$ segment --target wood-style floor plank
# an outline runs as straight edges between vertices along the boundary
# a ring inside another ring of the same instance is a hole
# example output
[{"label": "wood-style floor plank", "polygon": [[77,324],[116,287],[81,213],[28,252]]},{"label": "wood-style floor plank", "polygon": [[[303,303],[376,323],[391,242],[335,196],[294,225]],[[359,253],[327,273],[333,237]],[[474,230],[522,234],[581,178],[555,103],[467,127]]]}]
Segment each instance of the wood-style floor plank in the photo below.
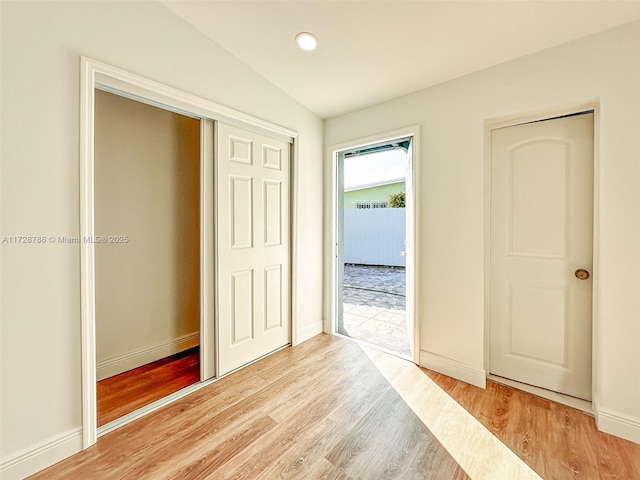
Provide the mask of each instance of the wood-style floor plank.
[{"label": "wood-style floor plank", "polygon": [[592,416],[575,409],[493,381],[488,381],[486,391],[434,372],[423,369],[424,373],[467,410],[544,479],[612,479],[623,480],[640,479],[640,445],[599,431]]},{"label": "wood-style floor plank", "polygon": [[102,426],[135,410],[167,396],[199,381],[199,354],[197,347],[102,380],[97,382],[97,426]]},{"label": "wood-style floor plank", "polygon": [[[373,479],[396,478],[410,478],[430,470],[440,472],[454,472],[457,465],[423,424],[415,421],[415,415],[404,403],[394,390],[389,389],[380,397],[370,411],[334,447],[325,458],[352,478]],[[409,468],[418,466],[414,471]],[[445,462],[435,461],[445,459]]]},{"label": "wood-style floor plank", "polygon": [[[474,428],[485,429],[486,435],[498,438],[545,479],[640,479],[640,446],[596,431],[592,418],[572,409],[490,381],[486,391],[415,366],[377,351],[375,356],[354,342],[329,335],[320,335],[296,347],[284,349],[117,430],[100,438],[96,445],[32,477],[38,479],[94,478],[105,479],[335,479],[425,479],[514,478],[499,473],[518,471],[495,463],[498,457],[521,463],[510,451],[508,457],[497,455],[495,444],[479,443],[476,451],[455,451],[453,439],[471,436]],[[454,399],[483,424],[469,425],[449,411],[451,403],[464,412]],[[470,475],[466,470],[470,464],[479,474]]]}]

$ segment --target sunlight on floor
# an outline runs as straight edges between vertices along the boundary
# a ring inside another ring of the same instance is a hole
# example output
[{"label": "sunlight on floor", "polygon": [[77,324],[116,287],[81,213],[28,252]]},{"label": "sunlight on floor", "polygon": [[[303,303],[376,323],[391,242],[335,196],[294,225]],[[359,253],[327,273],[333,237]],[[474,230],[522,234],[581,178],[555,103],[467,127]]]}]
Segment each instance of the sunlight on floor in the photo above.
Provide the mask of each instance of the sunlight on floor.
[{"label": "sunlight on floor", "polygon": [[361,348],[400,396],[457,462],[473,480],[518,479],[542,479],[530,467],[516,456],[512,451],[493,435],[477,420],[423,373],[412,363],[389,355],[383,352],[361,345]]}]

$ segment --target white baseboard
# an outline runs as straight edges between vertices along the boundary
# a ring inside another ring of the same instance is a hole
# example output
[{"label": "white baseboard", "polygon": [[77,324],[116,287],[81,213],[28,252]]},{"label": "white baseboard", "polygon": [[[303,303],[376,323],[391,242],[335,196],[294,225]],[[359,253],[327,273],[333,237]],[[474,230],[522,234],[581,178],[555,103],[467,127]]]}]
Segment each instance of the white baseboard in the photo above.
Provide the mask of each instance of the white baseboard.
[{"label": "white baseboard", "polygon": [[486,388],[486,374],[485,370],[477,368],[459,361],[429,352],[422,350],[420,352],[419,364],[420,366],[454,378],[481,388]]},{"label": "white baseboard", "polygon": [[4,458],[0,466],[0,477],[4,480],[19,480],[34,474],[82,450],[82,428],[76,428],[68,431],[31,448],[22,451],[5,461]]},{"label": "white baseboard", "polygon": [[319,321],[310,325],[300,328],[297,333],[297,345],[323,332],[323,321]]},{"label": "white baseboard", "polygon": [[640,419],[633,417],[601,407],[594,400],[593,404],[597,427],[600,431],[617,436],[635,443],[640,444]]},{"label": "white baseboard", "polygon": [[97,380],[101,380],[161,359],[199,345],[199,332],[189,333],[172,340],[149,346],[144,347],[121,355],[97,362]]}]

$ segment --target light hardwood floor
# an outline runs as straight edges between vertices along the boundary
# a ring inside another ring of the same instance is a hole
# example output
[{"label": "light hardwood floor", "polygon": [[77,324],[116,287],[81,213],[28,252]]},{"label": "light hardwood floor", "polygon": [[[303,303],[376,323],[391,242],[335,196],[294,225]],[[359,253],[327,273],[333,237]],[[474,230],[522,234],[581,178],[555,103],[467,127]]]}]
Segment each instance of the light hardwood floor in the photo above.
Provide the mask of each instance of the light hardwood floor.
[{"label": "light hardwood floor", "polygon": [[446,392],[454,398],[500,440],[545,479],[612,479],[623,480],[640,479],[640,445],[598,431],[593,417],[583,412],[493,381],[488,381],[486,391],[437,373],[425,370],[424,373]]},{"label": "light hardwood floor", "polygon": [[[496,434],[543,477],[553,479],[640,478],[640,446],[595,431],[592,418],[582,413],[491,382],[485,391],[419,368],[406,361],[361,346],[347,339],[321,334],[299,346],[280,351],[166,407],[100,438],[96,445],[32,477],[38,479],[279,479],[385,479],[479,479],[540,478],[521,460],[492,434]],[[445,390],[479,418],[480,423],[449,396]]]}]

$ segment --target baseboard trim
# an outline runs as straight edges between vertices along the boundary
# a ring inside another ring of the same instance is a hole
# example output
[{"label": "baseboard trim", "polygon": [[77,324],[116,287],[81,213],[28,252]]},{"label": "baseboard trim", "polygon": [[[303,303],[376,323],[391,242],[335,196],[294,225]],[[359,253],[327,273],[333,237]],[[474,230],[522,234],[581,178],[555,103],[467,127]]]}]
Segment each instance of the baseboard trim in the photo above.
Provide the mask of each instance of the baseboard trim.
[{"label": "baseboard trim", "polygon": [[54,437],[34,447],[20,452],[8,460],[4,461],[0,465],[0,477],[4,480],[19,480],[34,474],[82,450],[82,428],[76,428]]},{"label": "baseboard trim", "polygon": [[419,364],[420,366],[454,378],[481,388],[486,388],[486,373],[483,369],[479,369],[475,367],[453,359],[422,350],[420,351]]},{"label": "baseboard trim", "polygon": [[595,400],[593,403],[597,427],[602,432],[617,436],[635,443],[640,444],[640,419],[608,409],[600,407]]},{"label": "baseboard trim", "polygon": [[310,325],[303,327],[298,330],[297,341],[297,345],[323,332],[323,321],[319,321]]},{"label": "baseboard trim", "polygon": [[168,341],[145,347],[101,361],[97,363],[97,380],[101,380],[161,359],[199,345],[199,332],[193,332]]}]

